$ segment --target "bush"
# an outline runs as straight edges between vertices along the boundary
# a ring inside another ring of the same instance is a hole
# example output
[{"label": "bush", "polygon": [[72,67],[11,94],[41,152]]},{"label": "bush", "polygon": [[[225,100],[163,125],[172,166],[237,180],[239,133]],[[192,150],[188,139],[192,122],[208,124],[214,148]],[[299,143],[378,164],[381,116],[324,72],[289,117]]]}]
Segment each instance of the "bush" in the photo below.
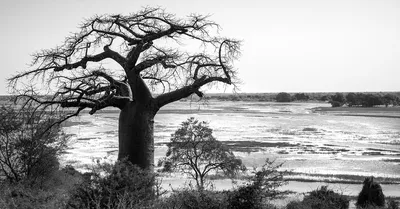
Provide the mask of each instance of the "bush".
[{"label": "bush", "polygon": [[387,209],[400,209],[400,205],[399,202],[394,201],[396,200],[390,199],[387,201]]},{"label": "bush", "polygon": [[303,201],[299,201],[291,202],[285,207],[288,209],[323,209],[345,209],[349,208],[349,199],[342,195],[334,192],[334,191],[328,189],[327,186],[322,186],[321,188],[313,191],[308,195],[304,197]]},{"label": "bush", "polygon": [[363,183],[364,184],[362,189],[359,194],[357,200],[357,206],[361,207],[365,207],[369,205],[376,206],[384,206],[385,202],[385,197],[382,191],[382,189],[380,185],[376,182],[375,182],[373,177],[366,177]]},{"label": "bush", "polygon": [[36,209],[38,208],[43,209],[66,208],[67,203],[69,198],[68,193],[81,181],[81,176],[67,172],[66,173],[64,169],[53,172],[52,175],[47,178],[42,187],[35,187],[30,185],[24,184],[26,182],[12,183],[5,181],[0,184],[0,208],[4,209],[8,208],[17,209]]},{"label": "bush", "polygon": [[278,169],[282,167],[283,164],[275,164],[275,161],[271,161],[267,158],[265,163],[259,171],[254,170],[253,175],[250,179],[250,183],[245,186],[242,186],[235,190],[228,193],[228,208],[235,209],[245,208],[249,209],[268,208],[272,206],[265,204],[270,200],[280,197],[288,193],[289,192],[283,191],[278,191],[277,188],[287,183],[283,178],[284,174],[288,172],[284,171],[278,171]]},{"label": "bush", "polygon": [[185,189],[181,191],[176,191],[167,198],[163,199],[156,208],[171,208],[192,209],[217,209],[226,208],[225,193],[223,192],[219,192],[203,190],[191,190]]},{"label": "bush", "polygon": [[260,193],[259,189],[254,186],[250,185],[240,187],[236,190],[232,191],[228,196],[228,208],[233,209],[239,209],[243,208],[254,209],[259,209],[263,208],[263,198],[261,194]]},{"label": "bush", "polygon": [[108,164],[102,164],[98,163],[92,170],[92,172],[84,174],[84,182],[77,187],[72,193],[68,204],[70,208],[139,208],[151,205],[156,196],[159,192],[155,179],[155,174],[144,170],[132,164],[126,160],[121,160],[114,165]]},{"label": "bush", "polygon": [[7,208],[11,208],[15,209],[20,208],[26,209],[45,208],[55,208],[56,204],[54,204],[55,200],[55,196],[52,192],[48,191],[41,190],[36,188],[28,187],[22,184],[3,182],[1,186],[0,195],[0,208],[6,209]]},{"label": "bush", "polygon": [[386,206],[379,206],[371,205],[367,205],[363,207],[359,206],[357,206],[357,209],[398,209],[400,208],[399,203],[392,199],[389,199],[387,202]]},{"label": "bush", "polygon": [[330,103],[332,106],[333,107],[339,107],[343,106],[343,104],[339,102],[335,101],[330,101]]},{"label": "bush", "polygon": [[33,184],[39,183],[46,179],[51,173],[57,170],[59,166],[57,156],[65,149],[67,139],[65,135],[60,133],[60,126],[54,125],[59,118],[54,114],[37,110],[33,107],[25,107],[21,109],[15,109],[10,106],[2,106],[0,109],[0,166],[1,174],[10,182],[18,182],[22,180],[29,181]]}]

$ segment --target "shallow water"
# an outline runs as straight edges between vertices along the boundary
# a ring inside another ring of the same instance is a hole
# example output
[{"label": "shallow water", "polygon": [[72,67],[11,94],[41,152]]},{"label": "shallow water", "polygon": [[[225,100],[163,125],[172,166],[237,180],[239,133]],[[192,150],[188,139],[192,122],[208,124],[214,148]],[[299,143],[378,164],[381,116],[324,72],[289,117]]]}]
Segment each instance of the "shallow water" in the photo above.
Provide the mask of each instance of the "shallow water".
[{"label": "shallow water", "polygon": [[[354,175],[382,177],[391,179],[400,178],[400,118],[346,116],[329,114],[314,113],[311,108],[329,106],[329,104],[319,103],[294,103],[248,102],[213,102],[206,104],[179,102],[168,105],[159,111],[155,119],[155,162],[165,155],[166,149],[164,143],[169,141],[169,137],[178,127],[181,122],[192,116],[204,121],[208,121],[217,139],[226,142],[244,162],[248,167],[259,166],[264,162],[265,158],[272,158],[284,163],[284,168],[297,172],[312,175],[317,174]],[[108,112],[92,116],[86,115],[72,119],[79,124],[64,128],[67,134],[74,134],[71,140],[69,149],[62,159],[64,163],[83,168],[85,165],[92,164],[93,159],[101,158],[108,160],[115,160],[118,149],[117,129],[118,113]],[[301,178],[310,178],[304,174]]]}]

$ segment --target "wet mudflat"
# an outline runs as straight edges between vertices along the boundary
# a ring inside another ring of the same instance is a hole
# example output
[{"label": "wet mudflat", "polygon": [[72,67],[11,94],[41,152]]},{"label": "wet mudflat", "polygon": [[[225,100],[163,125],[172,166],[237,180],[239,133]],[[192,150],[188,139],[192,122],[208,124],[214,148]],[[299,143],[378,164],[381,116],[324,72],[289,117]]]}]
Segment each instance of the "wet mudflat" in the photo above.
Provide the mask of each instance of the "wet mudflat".
[{"label": "wet mudflat", "polygon": [[[329,104],[321,103],[282,103],[260,102],[232,102],[210,101],[205,105],[191,102],[180,102],[171,104],[160,110],[155,119],[155,131],[156,161],[165,155],[167,143],[171,134],[176,130],[181,122],[192,116],[204,121],[208,121],[217,139],[222,141],[232,149],[236,155],[242,158],[247,167],[260,166],[267,157],[285,163],[283,168],[293,171],[293,175],[288,178],[301,184],[326,182],[343,185],[355,185],[366,176],[374,176],[394,191],[397,185],[399,193],[390,192],[400,197],[400,117],[393,117],[400,114],[394,109],[374,108],[370,110],[349,110],[340,109],[333,111]],[[93,116],[86,115],[73,119],[72,124],[64,128],[67,133],[72,135],[69,150],[63,155],[63,162],[82,168],[93,163],[93,159],[99,158],[112,161],[116,159],[118,148],[117,128],[118,116],[118,111],[109,110]],[[297,187],[295,183],[290,183],[292,188]],[[300,190],[308,186],[304,185]]]}]

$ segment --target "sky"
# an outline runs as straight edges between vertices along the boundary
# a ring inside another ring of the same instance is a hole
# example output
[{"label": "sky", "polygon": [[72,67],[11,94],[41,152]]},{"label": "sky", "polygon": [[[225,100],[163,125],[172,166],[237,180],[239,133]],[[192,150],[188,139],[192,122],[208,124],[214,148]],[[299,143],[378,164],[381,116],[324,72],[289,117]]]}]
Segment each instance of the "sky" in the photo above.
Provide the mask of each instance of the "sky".
[{"label": "sky", "polygon": [[235,62],[241,81],[240,92],[359,92],[400,91],[400,0],[394,0],[226,0],[200,0],[196,1],[182,0],[169,1],[165,0],[106,0],[34,0],[1,0],[0,5],[0,47],[1,70],[0,77],[0,95],[8,94],[6,79],[20,71],[27,69],[33,53],[42,49],[52,48],[61,44],[66,36],[73,32],[77,32],[78,25],[85,19],[97,14],[127,14],[138,11],[145,6],[160,6],[182,18],[193,13],[212,15],[210,19],[218,23],[221,27],[220,35],[242,40],[243,42],[241,58]]}]

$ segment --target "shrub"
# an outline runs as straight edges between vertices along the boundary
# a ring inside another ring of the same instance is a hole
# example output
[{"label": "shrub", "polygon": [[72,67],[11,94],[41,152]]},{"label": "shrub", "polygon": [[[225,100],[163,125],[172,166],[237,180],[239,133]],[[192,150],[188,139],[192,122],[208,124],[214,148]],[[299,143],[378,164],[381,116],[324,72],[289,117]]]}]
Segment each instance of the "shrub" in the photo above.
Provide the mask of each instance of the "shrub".
[{"label": "shrub", "polygon": [[192,209],[217,209],[226,208],[225,196],[224,192],[219,192],[203,190],[191,190],[185,189],[181,191],[176,191],[168,197],[162,200],[156,208],[171,208]]},{"label": "shrub", "polygon": [[30,209],[39,208],[53,208],[49,206],[56,206],[50,202],[54,202],[55,197],[52,192],[48,191],[41,190],[37,188],[27,187],[23,184],[15,183],[12,184],[8,182],[3,182],[1,186],[0,195],[0,208],[16,208]]},{"label": "shrub", "polygon": [[339,102],[335,101],[330,101],[330,103],[332,106],[333,107],[339,107],[343,106],[343,104]]},{"label": "shrub", "polygon": [[121,160],[114,164],[116,165],[106,164],[102,164],[98,163],[92,170],[92,172],[84,174],[85,178],[83,183],[79,185],[72,193],[68,204],[70,208],[139,208],[150,205],[152,200],[154,200],[158,191],[156,187],[155,174],[137,167],[126,160]]},{"label": "shrub", "polygon": [[250,209],[259,209],[263,208],[263,199],[261,194],[260,193],[259,189],[252,185],[248,185],[246,186],[240,187],[229,194],[228,203],[228,208],[233,209],[247,208]]},{"label": "shrub", "polygon": [[316,208],[321,209],[345,209],[349,208],[349,202],[348,198],[331,190],[328,189],[327,186],[323,186],[319,189],[315,190],[311,192],[306,196],[304,197],[303,201],[299,201],[291,202],[285,207],[288,209],[312,209]]},{"label": "shrub", "polygon": [[289,202],[286,206],[286,209],[311,209],[311,206],[306,204],[301,201],[291,201],[293,202]]},{"label": "shrub", "polygon": [[68,192],[72,190],[80,181],[80,176],[75,174],[67,173],[64,169],[53,172],[52,175],[48,175],[48,177],[41,187],[35,187],[30,185],[24,184],[26,182],[12,183],[5,181],[0,184],[0,208],[4,209],[8,208],[17,209],[38,209],[36,208],[44,209],[65,208],[69,199]]},{"label": "shrub", "polygon": [[255,168],[252,174],[254,174],[250,179],[250,183],[235,190],[228,193],[228,208],[236,209],[245,208],[249,209],[268,208],[272,207],[265,204],[269,200],[277,198],[288,193],[285,191],[281,191],[277,190],[277,188],[287,183],[283,178],[284,174],[288,171],[278,171],[278,169],[282,167],[283,164],[275,164],[275,162],[268,159],[266,159],[265,163],[258,172]]},{"label": "shrub", "polygon": [[364,184],[362,189],[359,194],[357,200],[357,206],[361,207],[365,207],[369,205],[376,206],[384,206],[385,202],[385,198],[381,187],[378,183],[374,181],[373,177],[366,177],[363,183]]},{"label": "shrub", "polygon": [[387,201],[387,209],[400,209],[400,205],[399,202],[394,201],[396,200],[390,199]]},{"label": "shrub", "polygon": [[22,180],[30,181],[33,184],[39,183],[46,179],[48,175],[57,170],[59,166],[57,156],[65,149],[67,139],[65,135],[60,133],[60,126],[54,125],[58,119],[56,114],[40,111],[31,106],[26,107],[19,109],[15,109],[10,106],[2,106],[0,110],[0,168],[1,172],[9,182],[18,182]]}]

